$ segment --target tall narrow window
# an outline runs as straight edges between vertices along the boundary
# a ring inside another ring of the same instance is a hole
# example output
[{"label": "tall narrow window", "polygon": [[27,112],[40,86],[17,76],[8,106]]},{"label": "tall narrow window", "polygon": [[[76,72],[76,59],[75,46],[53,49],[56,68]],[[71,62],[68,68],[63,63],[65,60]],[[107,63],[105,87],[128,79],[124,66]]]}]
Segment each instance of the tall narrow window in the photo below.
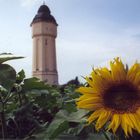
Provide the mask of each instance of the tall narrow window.
[{"label": "tall narrow window", "polygon": [[37,39],[36,42],[36,71],[40,70],[39,69],[39,59],[38,61],[39,57],[39,39]]},{"label": "tall narrow window", "polygon": [[47,72],[48,71],[47,64],[47,48],[48,42],[46,38],[45,41],[45,51],[44,49],[45,56],[44,54],[45,58],[45,71]]},{"label": "tall narrow window", "polygon": [[47,46],[47,38],[45,41],[45,46]]}]

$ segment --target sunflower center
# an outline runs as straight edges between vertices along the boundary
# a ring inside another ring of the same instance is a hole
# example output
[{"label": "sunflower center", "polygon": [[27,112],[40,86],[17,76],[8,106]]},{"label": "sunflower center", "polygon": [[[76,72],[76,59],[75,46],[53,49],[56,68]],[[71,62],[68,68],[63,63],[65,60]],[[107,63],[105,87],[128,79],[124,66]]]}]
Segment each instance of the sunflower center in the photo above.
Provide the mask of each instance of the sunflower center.
[{"label": "sunflower center", "polygon": [[109,88],[106,89],[103,95],[103,98],[104,104],[107,108],[111,108],[112,109],[116,112],[133,112],[137,109],[137,105],[138,105],[140,100],[139,93],[138,89],[131,83],[126,81],[125,81],[121,83],[115,83],[110,85]]}]

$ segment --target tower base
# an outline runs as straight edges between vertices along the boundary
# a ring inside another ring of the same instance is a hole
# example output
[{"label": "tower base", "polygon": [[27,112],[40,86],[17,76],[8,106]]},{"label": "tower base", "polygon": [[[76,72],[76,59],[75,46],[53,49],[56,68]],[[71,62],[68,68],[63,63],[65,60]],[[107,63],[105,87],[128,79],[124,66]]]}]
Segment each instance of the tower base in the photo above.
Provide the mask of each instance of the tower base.
[{"label": "tower base", "polygon": [[40,79],[40,80],[52,85],[58,85],[58,76],[57,72],[51,71],[47,72],[43,71],[33,71],[33,77],[36,77]]}]

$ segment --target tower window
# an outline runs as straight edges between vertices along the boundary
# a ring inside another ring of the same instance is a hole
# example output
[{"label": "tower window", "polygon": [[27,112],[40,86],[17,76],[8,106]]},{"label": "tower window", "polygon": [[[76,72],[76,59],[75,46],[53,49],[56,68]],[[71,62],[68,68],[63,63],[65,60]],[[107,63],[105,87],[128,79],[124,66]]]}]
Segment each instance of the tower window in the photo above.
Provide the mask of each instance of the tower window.
[{"label": "tower window", "polygon": [[36,71],[40,70],[39,69],[39,65],[38,67],[39,63],[39,59],[38,61],[39,57],[38,59],[39,47],[39,38],[37,38],[36,43],[36,57],[35,55],[36,59]]},{"label": "tower window", "polygon": [[45,45],[47,46],[47,38],[45,41]]}]

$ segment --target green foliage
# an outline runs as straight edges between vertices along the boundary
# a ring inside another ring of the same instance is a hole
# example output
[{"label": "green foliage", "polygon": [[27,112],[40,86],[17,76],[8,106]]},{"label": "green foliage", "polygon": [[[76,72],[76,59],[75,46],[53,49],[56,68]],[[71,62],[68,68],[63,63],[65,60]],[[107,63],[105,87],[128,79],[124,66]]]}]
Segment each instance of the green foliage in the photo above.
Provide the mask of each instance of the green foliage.
[{"label": "green foliage", "polygon": [[53,139],[57,137],[59,134],[63,132],[69,128],[69,125],[67,121],[62,118],[57,119],[59,118],[55,119],[54,119],[50,126],[48,127],[47,132],[47,136],[49,139]]},{"label": "green foliage", "polygon": [[13,56],[12,54],[4,53],[2,54],[0,54],[0,64],[2,64],[4,62],[11,60],[24,58],[25,57]]},{"label": "green foliage", "polygon": [[[77,126],[77,122],[78,123],[82,122],[82,118],[84,114],[85,116],[85,111],[79,110],[76,112],[74,112],[70,114],[65,110],[60,110],[55,116],[54,120],[52,122],[49,126],[47,130],[48,138],[52,139],[55,138],[61,133],[65,131],[66,133],[67,129],[68,131],[70,127],[70,123],[75,123]],[[84,120],[83,121],[84,123]]]},{"label": "green foliage", "polygon": [[16,79],[16,83],[20,84],[23,80],[25,78],[25,74],[24,70],[22,70],[18,73],[17,74]]},{"label": "green foliage", "polygon": [[47,89],[47,87],[44,82],[40,81],[38,81],[40,80],[34,77],[33,78],[27,79],[24,80],[24,88],[27,92],[27,90],[38,89],[38,90]]},{"label": "green foliage", "polygon": [[0,139],[17,139],[32,140],[36,139],[49,140],[72,140],[70,139],[77,140],[82,140],[80,139],[89,140],[95,139],[98,140],[114,140],[117,138],[113,136],[108,132],[108,134],[104,129],[99,133],[95,131],[94,125],[86,126],[86,117],[89,112],[85,111],[86,110],[77,109],[75,104],[76,100],[80,95],[75,93],[75,89],[81,84],[76,79],[71,81],[64,85],[60,86],[52,86],[45,83],[34,77],[32,78],[25,79],[25,74],[23,69],[17,74],[14,68],[7,64],[2,63],[12,59],[18,59],[22,57],[10,57],[5,58],[0,58],[0,123]]},{"label": "green foliage", "polygon": [[0,85],[7,89],[8,90],[10,90],[14,83],[15,83],[16,79],[16,73],[14,69],[10,66],[7,64],[0,64]]}]

